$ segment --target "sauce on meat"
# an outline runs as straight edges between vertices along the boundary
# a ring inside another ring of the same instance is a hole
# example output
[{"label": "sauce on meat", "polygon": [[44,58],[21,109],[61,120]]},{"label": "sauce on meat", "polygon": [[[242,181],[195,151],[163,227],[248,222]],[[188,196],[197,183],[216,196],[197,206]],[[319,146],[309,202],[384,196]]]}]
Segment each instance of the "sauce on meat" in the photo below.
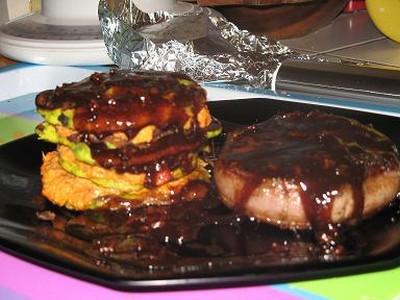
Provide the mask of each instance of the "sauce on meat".
[{"label": "sauce on meat", "polygon": [[[107,169],[111,168],[119,172],[141,173],[153,170],[155,165],[162,164],[172,169],[182,162],[182,168],[188,172],[193,170],[191,160],[186,158],[188,153],[196,153],[206,143],[205,132],[209,128],[201,129],[196,115],[206,106],[206,95],[204,89],[187,76],[182,74],[159,72],[135,72],[120,70],[113,70],[108,73],[96,73],[81,82],[65,84],[60,87],[40,93],[36,99],[37,108],[46,110],[63,109],[74,109],[73,120],[74,128],[78,133],[69,138],[75,142],[83,142],[89,146],[93,158],[97,164]],[[150,143],[139,146],[129,143],[115,149],[109,149],[104,142],[104,138],[116,132],[123,132],[129,140],[136,135],[140,130],[149,125],[156,125],[158,137]],[[190,128],[184,126],[191,116]]]},{"label": "sauce on meat", "polygon": [[253,182],[242,191],[237,206],[239,212],[245,206],[251,194],[260,184],[264,178],[282,178],[290,180],[301,187],[301,201],[311,226],[315,229],[326,226],[330,219],[333,202],[340,188],[345,184],[351,185],[355,203],[353,217],[358,218],[362,215],[364,204],[364,194],[362,190],[362,183],[367,176],[377,174],[392,169],[398,168],[399,164],[396,147],[388,138],[371,127],[365,126],[354,120],[317,111],[307,113],[297,112],[277,115],[262,123],[250,126],[243,130],[232,133],[222,152],[220,159],[225,168],[238,166],[253,178],[247,182]]},{"label": "sauce on meat", "polygon": [[149,146],[143,149],[138,148],[132,145],[128,145],[121,148],[113,149],[108,149],[103,143],[99,143],[91,145],[91,154],[98,164],[106,168],[112,168],[117,171],[122,172],[140,173],[150,168],[155,164],[161,163],[167,165],[171,169],[179,166],[180,161],[183,167],[191,165],[191,160],[188,156],[188,153],[196,153],[206,142],[205,138],[201,136],[194,138],[187,138],[180,134],[176,134],[168,136],[153,143]]},{"label": "sauce on meat", "polygon": [[[376,217],[355,227],[343,225],[340,229],[340,238],[335,241],[341,248],[341,252],[332,252],[326,257],[327,249],[317,241],[313,231],[286,230],[267,224],[261,223],[242,214],[240,210],[232,211],[223,205],[214,185],[199,181],[193,181],[176,197],[176,201],[170,205],[135,207],[134,203],[117,198],[111,199],[108,204],[110,209],[90,210],[77,214],[61,208],[52,206],[44,199],[40,200],[43,204],[41,215],[44,221],[38,228],[37,233],[45,248],[54,247],[55,251],[65,251],[70,255],[72,248],[76,254],[73,258],[84,265],[89,263],[101,272],[139,278],[170,278],[174,276],[201,276],[205,274],[224,274],[250,268],[265,268],[270,271],[272,266],[284,265],[291,268],[300,263],[300,273],[307,266],[323,261],[347,259],[368,253],[374,253],[375,249],[385,248],[388,239],[398,238],[398,228],[400,212],[398,200],[394,202]],[[254,161],[247,166],[259,171],[255,177],[254,185],[243,191],[243,200],[261,182],[264,173],[260,171]],[[378,148],[388,150],[394,145],[381,136],[381,142],[372,143]],[[389,168],[397,163],[397,159],[388,154],[385,168]],[[263,124],[259,126],[270,128],[281,122],[282,115],[270,125]],[[271,164],[264,172],[278,172],[276,164]],[[255,133],[259,130],[256,125],[244,130]],[[220,137],[216,142],[217,153],[223,141]],[[55,212],[49,225],[48,211]],[[374,137],[378,134],[371,129],[370,136]],[[333,130],[339,129],[334,121],[332,125]],[[339,123],[349,121],[340,117]],[[297,122],[293,115],[290,124]],[[235,138],[240,137],[243,132],[239,131]],[[241,150],[245,151],[246,143],[243,143]],[[283,146],[278,144],[273,147],[277,149]],[[229,139],[234,139],[236,135],[230,135]],[[371,168],[369,172],[380,172]],[[319,112],[315,117],[325,115]],[[329,147],[338,147],[328,143]],[[239,151],[235,157],[241,157]],[[342,124],[343,128],[350,126]]]},{"label": "sauce on meat", "polygon": [[188,117],[185,107],[190,106],[195,116],[206,103],[206,92],[197,84],[185,75],[172,73],[142,72],[121,71],[112,71],[107,74],[97,73],[80,82],[62,85],[54,90],[49,90],[39,94],[36,101],[38,108],[49,110],[53,110],[57,108],[66,109],[75,109],[74,118],[74,127],[78,132],[96,134],[99,138],[113,132],[124,131],[130,138],[140,129],[151,123],[161,129],[174,123],[177,128],[182,128]]}]

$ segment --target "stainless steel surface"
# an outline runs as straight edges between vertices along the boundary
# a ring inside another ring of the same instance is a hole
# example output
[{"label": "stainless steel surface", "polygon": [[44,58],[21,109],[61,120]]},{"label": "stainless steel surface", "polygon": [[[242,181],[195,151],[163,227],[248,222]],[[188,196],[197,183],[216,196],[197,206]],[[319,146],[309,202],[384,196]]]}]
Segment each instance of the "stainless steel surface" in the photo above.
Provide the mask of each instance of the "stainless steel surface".
[{"label": "stainless steel surface", "polygon": [[330,56],[331,55],[347,59],[359,60],[371,64],[371,63],[379,65],[400,68],[400,44],[392,41],[386,38],[382,38],[381,40],[369,42],[358,46],[347,48],[341,50],[335,51],[330,52]]},{"label": "stainless steel surface", "polygon": [[331,24],[303,37],[299,38],[283,40],[280,42],[292,49],[310,51],[308,52],[325,53],[340,49],[347,48],[357,45],[364,44],[373,41],[384,39],[380,32],[374,26],[366,11],[361,11],[359,12],[342,14],[334,20]]},{"label": "stainless steel surface", "polygon": [[386,69],[369,65],[364,67],[356,64],[351,64],[344,61],[342,63],[332,62],[322,62],[291,60],[289,59],[282,63],[277,74],[275,86],[277,92],[294,93],[299,93],[317,96],[326,96],[338,99],[356,99],[365,103],[372,103],[379,102],[384,103],[389,106],[398,106],[400,97],[400,72]]},{"label": "stainless steel surface", "polygon": [[298,50],[308,53],[312,56],[323,56],[331,61],[337,61],[342,60],[349,61],[366,66],[400,68],[400,44],[390,40],[380,33],[374,25],[366,11],[360,11],[353,13],[345,13],[336,18],[334,22],[327,26],[306,36],[300,38],[280,41],[285,45],[294,50]]}]

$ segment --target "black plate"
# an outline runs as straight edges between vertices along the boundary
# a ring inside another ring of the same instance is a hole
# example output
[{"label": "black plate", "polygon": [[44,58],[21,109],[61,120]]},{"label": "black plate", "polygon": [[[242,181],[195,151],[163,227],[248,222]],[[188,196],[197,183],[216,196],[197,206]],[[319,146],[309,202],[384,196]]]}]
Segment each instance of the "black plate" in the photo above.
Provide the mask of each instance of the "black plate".
[{"label": "black plate", "polygon": [[[40,178],[39,171],[42,153],[54,149],[53,145],[38,141],[34,135],[0,146],[0,243],[1,249],[30,261],[72,276],[118,289],[154,289],[203,287],[268,283],[334,276],[369,271],[397,266],[400,261],[400,238],[399,201],[394,201],[388,209],[357,227],[343,230],[348,252],[329,261],[307,251],[313,243],[309,233],[278,230],[268,225],[258,224],[240,216],[231,215],[237,222],[230,221],[222,226],[210,227],[193,243],[189,242],[175,251],[179,255],[163,265],[157,265],[157,257],[134,258],[130,252],[119,260],[110,260],[110,253],[99,254],[92,251],[96,246],[96,240],[76,226],[66,232],[59,230],[64,225],[37,220],[37,210],[51,209],[64,220],[78,218],[77,214],[50,206],[46,207],[40,195]],[[400,146],[400,119],[393,117],[341,109],[264,99],[242,100],[214,102],[209,104],[214,116],[229,123],[249,124],[265,120],[278,111],[309,110],[317,109],[357,119],[364,123],[369,123],[393,139]],[[206,216],[224,216],[228,213],[220,206],[208,203]],[[197,216],[193,215],[177,217],[178,223],[172,224],[179,231],[179,219],[195,223],[204,216],[200,211]],[[120,247],[132,247],[126,244],[128,235],[122,234]],[[143,239],[148,242],[148,236],[135,235],[133,242]],[[91,216],[101,223],[107,215]],[[176,241],[167,243],[165,247],[173,248],[177,246]],[[122,221],[115,217],[117,223]],[[154,242],[161,237],[155,237]]]}]

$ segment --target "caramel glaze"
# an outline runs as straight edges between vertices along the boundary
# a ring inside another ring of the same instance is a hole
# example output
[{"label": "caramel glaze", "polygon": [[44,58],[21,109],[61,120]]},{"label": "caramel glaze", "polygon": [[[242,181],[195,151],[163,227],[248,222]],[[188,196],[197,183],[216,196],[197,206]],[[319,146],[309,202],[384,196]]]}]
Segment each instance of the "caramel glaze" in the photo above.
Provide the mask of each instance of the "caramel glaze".
[{"label": "caramel glaze", "polygon": [[[191,181],[180,193],[175,195],[172,205],[155,205],[135,207],[135,202],[115,197],[110,199],[106,208],[77,213],[52,205],[40,196],[37,200],[40,210],[37,214],[41,220],[47,220],[37,229],[41,240],[35,245],[43,245],[49,252],[52,244],[56,253],[78,253],[75,260],[84,265],[88,263],[99,268],[101,272],[108,272],[140,279],[147,278],[170,278],[174,276],[183,276],[211,274],[224,274],[228,271],[234,271],[263,266],[268,270],[281,266],[292,269],[293,265],[300,262],[300,273],[307,267],[313,268],[318,262],[333,259],[326,256],[326,251],[315,240],[314,232],[307,230],[302,231],[282,229],[265,223],[260,223],[238,211],[233,211],[224,206],[213,182]],[[340,238],[339,242],[344,251],[332,253],[333,258],[339,261],[342,259],[347,262],[353,258],[365,257],[392,243],[392,240],[398,240],[398,225],[400,213],[398,200],[378,216],[355,227],[343,225],[340,229]],[[274,127],[282,122],[286,123],[282,118],[289,118],[287,129],[276,127],[279,132],[288,132],[304,114],[295,113],[287,115],[280,115],[266,123],[245,129],[229,136],[229,140],[225,147],[234,140],[243,138],[243,134],[248,133],[253,144],[246,146],[244,141],[235,150],[241,149],[232,157],[222,154],[225,160],[239,157],[254,145],[267,144],[278,150],[279,144],[273,144]],[[366,131],[374,139],[382,139],[381,144],[376,141],[377,146],[392,152],[394,146],[385,138],[370,128],[361,126],[357,122],[354,126]],[[258,140],[252,133],[261,131],[266,126],[273,135],[269,141]],[[333,126],[335,122],[344,123],[351,121],[336,116],[332,121],[333,132],[341,128]],[[223,135],[215,140],[216,152],[220,152],[224,139]],[[332,116],[314,112],[309,115],[310,122],[324,116]],[[396,159],[389,154],[387,168],[397,164]],[[269,171],[256,172],[255,178],[260,178]],[[242,196],[251,192],[254,182]],[[250,164],[251,170],[258,170],[257,166]],[[293,146],[301,142],[293,139]],[[224,129],[228,128],[229,124],[224,123]],[[16,215],[20,216],[20,210],[16,210]],[[296,163],[307,164],[294,159]],[[311,145],[317,146],[315,140]],[[314,138],[319,135],[315,131]],[[323,125],[315,123],[316,127]],[[342,124],[343,128],[350,126]],[[282,140],[280,149],[284,146]]]},{"label": "caramel glaze", "polygon": [[[83,142],[89,145],[93,157],[100,166],[120,172],[140,173],[144,171],[148,172],[161,164],[170,168],[177,165],[177,159],[182,162],[182,157],[190,153],[197,152],[206,143],[205,132],[208,128],[204,129],[200,128],[196,116],[205,105],[206,95],[204,90],[187,76],[182,74],[159,72],[136,72],[120,70],[113,70],[108,73],[96,73],[81,82],[66,84],[53,90],[44,91],[37,96],[36,103],[38,108],[46,110],[63,109],[74,109],[74,129],[79,133],[68,137],[74,142]],[[102,139],[116,132],[124,132],[128,138],[134,137],[138,131],[148,125],[153,125],[157,127],[156,137],[152,143],[138,146],[130,144],[114,149],[108,149]],[[190,128],[182,129],[192,114],[193,117]],[[188,162],[182,166],[188,171]]]},{"label": "caramel glaze", "polygon": [[[123,132],[132,138],[141,128],[151,124],[156,126],[161,130],[168,126],[176,125],[176,128],[182,128],[189,116],[185,110],[189,105],[192,109],[195,116],[206,103],[206,95],[204,90],[187,76],[182,74],[158,72],[136,72],[120,70],[113,70],[108,73],[95,73],[88,78],[80,82],[62,85],[54,90],[48,90],[39,94],[36,99],[36,104],[39,109],[52,110],[59,108],[63,110],[74,109],[74,128],[81,133],[89,133],[101,138],[114,132]],[[180,84],[182,80],[190,81],[190,84]],[[198,125],[195,121],[193,127]]]},{"label": "caramel glaze", "polygon": [[243,170],[252,179],[246,182],[253,182],[242,191],[236,208],[242,211],[251,194],[260,184],[264,178],[284,178],[304,187],[301,191],[301,201],[307,217],[314,229],[326,230],[325,226],[329,223],[334,199],[334,191],[338,191],[344,184],[351,184],[355,203],[353,215],[355,219],[361,217],[364,205],[364,194],[362,188],[363,181],[368,176],[399,168],[398,150],[391,140],[371,127],[363,125],[358,121],[317,111],[313,111],[308,113],[298,112],[278,114],[266,121],[232,133],[229,137],[220,156],[220,163],[226,168]]},{"label": "caramel glaze", "polygon": [[188,159],[188,153],[194,153],[198,151],[200,147],[204,145],[206,141],[204,137],[199,137],[190,139],[180,134],[175,134],[162,139],[156,142],[149,147],[141,149],[133,145],[129,145],[122,148],[114,149],[108,149],[103,143],[99,143],[91,145],[91,149],[92,155],[98,164],[105,168],[112,168],[119,172],[141,173],[151,168],[151,166],[161,163],[172,169],[179,166],[178,162],[182,163],[187,160],[186,165],[190,164],[190,159]]}]

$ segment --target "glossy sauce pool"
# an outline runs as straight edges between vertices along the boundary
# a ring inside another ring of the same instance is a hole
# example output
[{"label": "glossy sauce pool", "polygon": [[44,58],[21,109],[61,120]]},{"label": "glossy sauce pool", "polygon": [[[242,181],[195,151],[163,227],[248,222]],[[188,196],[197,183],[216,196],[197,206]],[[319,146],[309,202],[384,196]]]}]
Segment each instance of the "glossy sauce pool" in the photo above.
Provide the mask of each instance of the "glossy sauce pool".
[{"label": "glossy sauce pool", "polygon": [[[40,192],[40,169],[42,152],[53,151],[55,146],[37,140],[35,135],[0,146],[0,247],[4,250],[51,269],[118,289],[140,289],[196,287],[205,287],[277,282],[344,275],[398,266],[400,255],[400,201],[396,200],[379,214],[355,227],[340,227],[345,251],[333,260],[325,260],[310,231],[301,232],[281,230],[269,225],[259,223],[226,209],[220,202],[211,185],[210,194],[203,201],[177,204],[173,207],[154,209],[150,207],[134,210],[136,214],[101,212],[90,212],[78,214],[51,206],[43,199],[37,196]],[[248,99],[242,100],[214,102],[209,104],[213,115],[219,119],[246,125],[263,121],[279,111],[310,110],[316,108],[307,104],[263,99]],[[359,119],[365,124],[370,123],[393,139],[400,146],[400,120],[394,117],[330,108],[320,108],[334,113]],[[56,217],[53,222],[40,220],[36,215],[36,211],[51,211]],[[150,227],[145,224],[157,225],[158,214],[171,225],[163,229]],[[225,122],[224,127],[228,132],[232,126]]]},{"label": "glossy sauce pool", "polygon": [[[208,272],[217,273],[227,270],[233,271],[251,266],[257,268],[274,265],[294,266],[304,264],[326,263],[356,257],[375,247],[384,247],[384,239],[377,245],[372,245],[378,237],[373,234],[385,228],[393,228],[387,231],[389,235],[397,234],[399,210],[399,201],[395,201],[377,217],[360,224],[356,227],[352,226],[336,228],[334,240],[336,252],[327,251],[326,244],[320,241],[313,230],[285,230],[266,224],[261,223],[240,213],[240,209],[233,211],[223,206],[213,181],[209,184],[195,181],[186,191],[190,196],[182,196],[187,199],[195,195],[201,195],[200,199],[189,201],[176,201],[174,205],[164,206],[134,207],[117,199],[112,204],[113,208],[124,208],[115,211],[103,210],[75,213],[51,206],[49,210],[55,212],[55,218],[50,222],[43,222],[38,231],[40,236],[64,249],[72,249],[81,265],[91,261],[96,270],[100,268],[104,272],[120,272],[121,276],[148,278],[200,275]],[[220,137],[213,146],[218,150],[223,143],[225,137]],[[43,211],[48,211],[48,203],[42,198]]]}]

